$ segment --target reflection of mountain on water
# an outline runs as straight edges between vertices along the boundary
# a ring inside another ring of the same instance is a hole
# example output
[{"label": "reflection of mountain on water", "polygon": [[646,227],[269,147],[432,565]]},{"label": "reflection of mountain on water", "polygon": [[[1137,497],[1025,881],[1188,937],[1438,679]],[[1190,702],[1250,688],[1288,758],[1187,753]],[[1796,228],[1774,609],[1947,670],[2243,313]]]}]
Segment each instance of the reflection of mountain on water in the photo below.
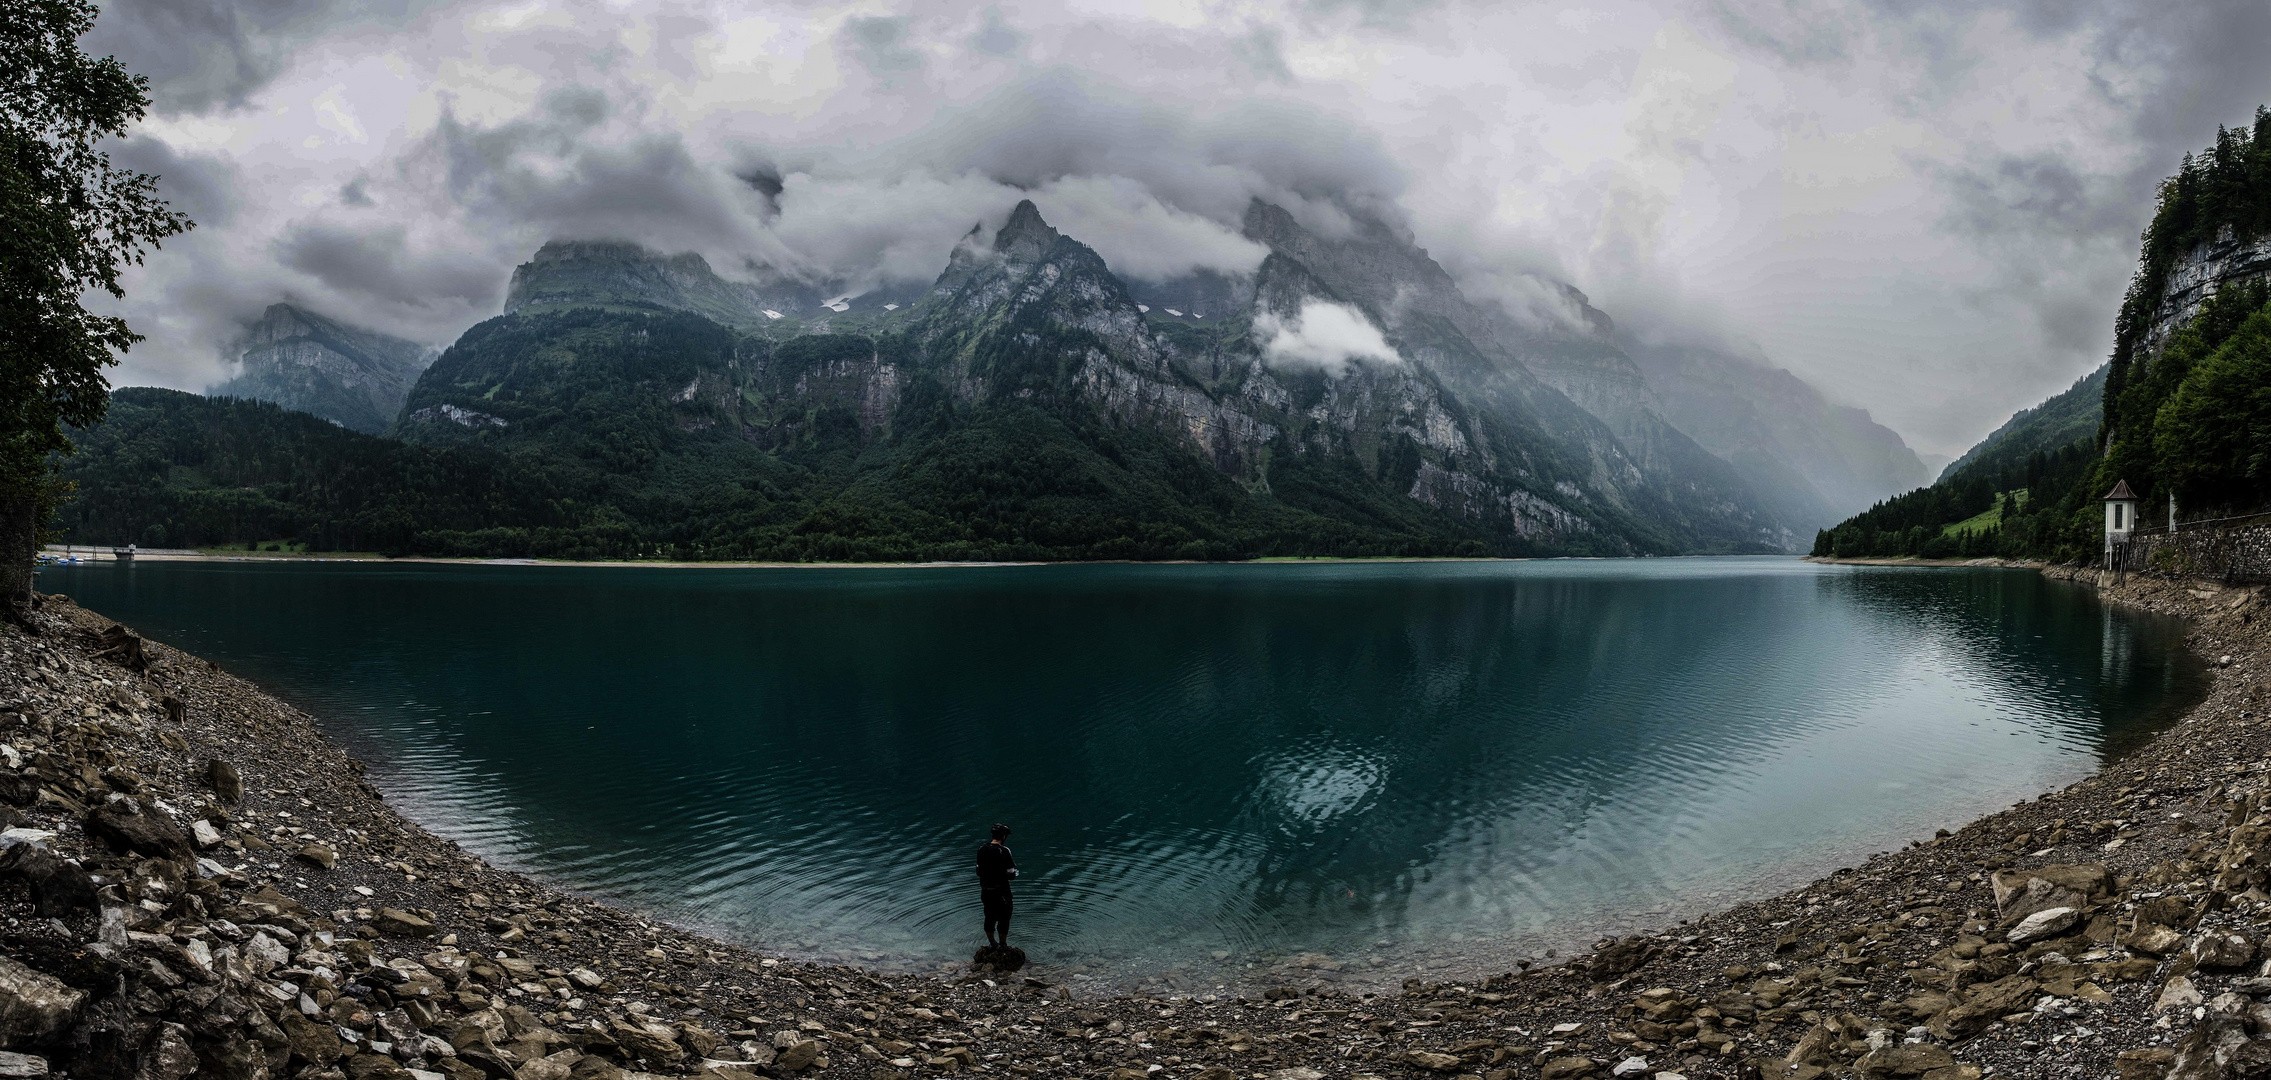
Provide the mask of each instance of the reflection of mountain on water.
[{"label": "reflection of mountain on water", "polygon": [[895,963],[964,955],[975,930],[968,859],[986,822],[1010,820],[1021,867],[1018,927],[1037,957],[1112,956],[1114,966],[1164,968],[1315,948],[1338,954],[1559,933],[1646,911],[1666,911],[1918,836],[2077,775],[2189,686],[2174,625],[2099,608],[2087,594],[2018,572],[1846,570],[1775,559],[1507,564],[734,571],[177,565],[79,574],[60,586],[92,606],[276,683],[369,747],[381,783],[430,826],[487,855],[776,948]]}]

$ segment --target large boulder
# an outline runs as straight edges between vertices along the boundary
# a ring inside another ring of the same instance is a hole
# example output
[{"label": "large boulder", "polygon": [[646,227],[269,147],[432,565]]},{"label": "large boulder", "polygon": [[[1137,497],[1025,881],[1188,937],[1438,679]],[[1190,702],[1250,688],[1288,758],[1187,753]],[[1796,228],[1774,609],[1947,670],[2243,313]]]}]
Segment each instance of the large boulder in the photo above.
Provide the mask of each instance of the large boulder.
[{"label": "large boulder", "polygon": [[50,1044],[69,1027],[87,998],[87,994],[4,956],[0,956],[0,1048],[14,1049]]},{"label": "large boulder", "polygon": [[2084,913],[2113,895],[2114,879],[2103,864],[2045,866],[2033,869],[1997,871],[1993,876],[1992,885],[1999,916],[2004,925],[2014,925],[2037,912],[2060,907],[2072,907]]},{"label": "large boulder", "polygon": [[92,878],[85,870],[41,845],[25,843],[14,845],[0,852],[0,877],[11,877],[26,881],[41,917],[57,917],[76,911],[94,909],[98,903],[98,894]]},{"label": "large boulder", "polygon": [[224,803],[233,804],[242,800],[244,794],[243,781],[240,772],[231,764],[218,758],[207,761],[207,780],[217,795]]},{"label": "large boulder", "polygon": [[187,860],[194,857],[191,839],[178,823],[162,811],[133,797],[120,796],[89,812],[85,825],[89,833],[102,839],[118,850],[155,857]]},{"label": "large boulder", "polygon": [[1969,1037],[2003,1015],[2031,1008],[2040,986],[2034,979],[2012,975],[1999,980],[1972,988],[1964,1001],[1933,1019],[1929,1026],[1933,1034],[1943,1039],[1959,1039]]}]

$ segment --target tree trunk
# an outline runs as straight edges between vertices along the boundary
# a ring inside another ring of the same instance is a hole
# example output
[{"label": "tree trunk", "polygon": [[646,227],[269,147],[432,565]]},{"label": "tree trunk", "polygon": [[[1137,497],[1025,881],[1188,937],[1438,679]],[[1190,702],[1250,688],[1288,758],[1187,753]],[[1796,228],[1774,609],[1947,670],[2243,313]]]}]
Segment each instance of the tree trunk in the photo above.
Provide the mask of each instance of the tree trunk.
[{"label": "tree trunk", "polygon": [[28,627],[27,615],[31,596],[40,500],[33,496],[0,495],[0,619]]}]

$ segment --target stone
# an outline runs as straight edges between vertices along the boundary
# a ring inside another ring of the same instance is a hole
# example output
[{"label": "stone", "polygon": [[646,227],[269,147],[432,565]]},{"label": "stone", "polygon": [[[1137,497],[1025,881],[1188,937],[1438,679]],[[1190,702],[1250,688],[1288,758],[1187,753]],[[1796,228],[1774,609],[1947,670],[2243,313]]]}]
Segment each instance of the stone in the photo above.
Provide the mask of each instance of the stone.
[{"label": "stone", "polygon": [[1998,913],[2005,922],[2016,922],[2038,911],[2054,907],[2067,906],[2086,909],[2094,899],[2110,896],[2114,884],[2112,876],[2104,864],[2052,865],[2032,869],[1997,871],[1991,881]]},{"label": "stone", "polygon": [[327,845],[319,843],[310,843],[295,853],[295,858],[328,871],[336,867],[337,856],[333,849]]},{"label": "stone", "polygon": [[[563,1050],[556,1053],[527,1061],[515,1071],[516,1080],[572,1080],[572,1065],[584,1055],[574,1050]],[[719,1080],[743,1080],[729,1075],[717,1078]],[[737,1069],[748,1080],[756,1080],[753,1076]]]},{"label": "stone", "polygon": [[[1325,1080],[1325,1074],[1317,1069],[1305,1067],[1293,1067],[1276,1070],[1268,1074],[1269,1080]],[[1146,1075],[1140,1071],[1133,1080],[1145,1080]]]},{"label": "stone", "polygon": [[1646,964],[1655,954],[1654,946],[1645,938],[1634,935],[1596,949],[1585,961],[1587,975],[1598,981],[1605,981],[1626,975]]},{"label": "stone", "polygon": [[787,1072],[797,1072],[811,1066],[820,1055],[821,1047],[817,1040],[800,1040],[779,1052],[772,1066],[777,1070]]},{"label": "stone", "polygon": [[1622,1060],[1612,1067],[1611,1072],[1613,1076],[1618,1077],[1636,1076],[1650,1072],[1650,1066],[1648,1061],[1645,1057],[1633,1056]]},{"label": "stone", "polygon": [[293,1058],[319,1068],[331,1065],[346,1053],[346,1048],[333,1026],[314,1022],[294,1010],[285,1009],[277,1022],[282,1029]]},{"label": "stone", "polygon": [[141,800],[131,797],[116,797],[88,814],[85,824],[89,833],[102,839],[118,850],[155,857],[189,860],[194,857],[189,835],[160,809],[144,806]]},{"label": "stone", "polygon": [[514,1080],[515,1067],[500,1053],[478,1027],[460,1027],[450,1040],[456,1052],[452,1060],[470,1068],[488,1080]]},{"label": "stone", "polygon": [[1551,1059],[1540,1068],[1540,1080],[1566,1080],[1591,1074],[1597,1067],[1595,1062],[1588,1058],[1571,1056]]},{"label": "stone", "polygon": [[2156,1015],[2173,1011],[2187,1011],[2204,1003],[2204,998],[2188,978],[2180,976],[2169,979],[2157,998],[2151,1012]]},{"label": "stone", "polygon": [[1209,1066],[1194,1074],[1189,1080],[1237,1080],[1237,1074],[1232,1070],[1223,1066]]},{"label": "stone", "polygon": [[41,917],[58,917],[75,911],[96,909],[99,902],[98,892],[91,876],[82,868],[62,858],[46,847],[33,843],[18,843],[0,851],[0,876],[20,878],[27,883]]},{"label": "stone", "polygon": [[1942,1047],[1925,1043],[1901,1043],[1870,1051],[1855,1062],[1855,1068],[1865,1075],[1873,1077],[1920,1077],[1932,1071],[1956,1064],[1952,1055]]},{"label": "stone", "polygon": [[570,970],[567,975],[568,980],[579,988],[587,990],[593,990],[604,984],[605,979],[591,969],[583,967],[578,967]]},{"label": "stone", "polygon": [[32,1055],[9,1052],[0,1052],[0,1080],[39,1080],[49,1075],[50,1069],[46,1059]]},{"label": "stone", "polygon": [[2116,1080],[2162,1080],[2174,1059],[2174,1051],[2166,1047],[2152,1047],[2123,1051],[2115,1057]]},{"label": "stone", "polygon": [[1933,1019],[1928,1027],[1934,1035],[1944,1039],[1956,1039],[1968,1037],[2003,1015],[2031,1008],[2040,985],[2034,979],[2012,975],[1969,989],[1967,999]]},{"label": "stone", "polygon": [[185,1080],[198,1072],[201,1063],[191,1046],[189,1029],[178,1023],[163,1023],[142,1050],[138,1080]]},{"label": "stone", "polygon": [[2262,1076],[2271,1069],[2271,1045],[2250,1040],[2242,1023],[2230,1018],[2212,1014],[2175,1045],[2164,1080],[2222,1080],[2226,1078]]},{"label": "stone", "polygon": [[226,804],[234,804],[242,800],[244,791],[242,778],[236,767],[218,758],[207,761],[206,773],[207,781],[218,797]]},{"label": "stone", "polygon": [[39,785],[31,778],[9,770],[0,770],[0,802],[18,806],[29,806],[38,799]]},{"label": "stone", "polygon": [[69,1026],[86,1000],[87,994],[4,956],[0,956],[0,1050],[48,1043]]},{"label": "stone", "polygon": [[201,850],[218,846],[224,842],[224,836],[207,819],[199,819],[191,823],[190,830],[193,844]]},{"label": "stone", "polygon": [[1454,1073],[1459,1071],[1463,1060],[1457,1056],[1445,1053],[1426,1051],[1411,1051],[1406,1056],[1406,1060],[1413,1065],[1431,1071],[1445,1073]]},{"label": "stone", "polygon": [[2245,934],[2231,931],[2218,931],[2203,934],[2193,940],[2188,950],[2200,968],[2223,970],[2235,969],[2246,965],[2255,955],[2256,943]]},{"label": "stone", "polygon": [[433,936],[437,929],[432,922],[418,915],[390,907],[382,907],[371,923],[386,936],[424,938]]},{"label": "stone", "polygon": [[2140,926],[2118,939],[2118,943],[2133,951],[2157,957],[2164,957],[2176,951],[2184,945],[2185,940],[2183,935],[2170,927],[2156,923],[2149,923]]},{"label": "stone", "polygon": [[579,1059],[571,1069],[571,1080],[624,1080],[625,1074],[618,1066],[604,1058],[591,1054]]},{"label": "stone", "polygon": [[671,1062],[685,1056],[684,1048],[677,1043],[675,1031],[661,1025],[635,1025],[618,1021],[609,1026],[608,1033],[624,1051],[634,1057],[659,1062]]},{"label": "stone", "polygon": [[2079,908],[2068,906],[2061,906],[2042,909],[2026,916],[2008,933],[2007,940],[2016,945],[2057,936],[2072,928],[2080,919],[2082,914]]}]

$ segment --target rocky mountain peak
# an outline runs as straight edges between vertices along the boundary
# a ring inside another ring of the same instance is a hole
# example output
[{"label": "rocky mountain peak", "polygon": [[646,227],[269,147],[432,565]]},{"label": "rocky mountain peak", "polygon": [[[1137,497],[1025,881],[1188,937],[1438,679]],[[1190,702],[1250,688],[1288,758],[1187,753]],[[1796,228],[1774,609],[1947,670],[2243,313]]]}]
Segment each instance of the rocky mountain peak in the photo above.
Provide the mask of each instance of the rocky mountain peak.
[{"label": "rocky mountain peak", "polygon": [[317,415],[349,428],[375,434],[391,424],[412,380],[434,359],[434,350],[420,344],[340,322],[284,301],[270,305],[247,329],[241,341],[238,376],[211,389],[216,394],[269,401]]},{"label": "rocky mountain peak", "polygon": [[994,250],[1007,258],[1019,262],[1037,262],[1046,257],[1062,234],[1047,224],[1031,200],[1021,200],[1013,210],[1010,217],[995,237]]}]

